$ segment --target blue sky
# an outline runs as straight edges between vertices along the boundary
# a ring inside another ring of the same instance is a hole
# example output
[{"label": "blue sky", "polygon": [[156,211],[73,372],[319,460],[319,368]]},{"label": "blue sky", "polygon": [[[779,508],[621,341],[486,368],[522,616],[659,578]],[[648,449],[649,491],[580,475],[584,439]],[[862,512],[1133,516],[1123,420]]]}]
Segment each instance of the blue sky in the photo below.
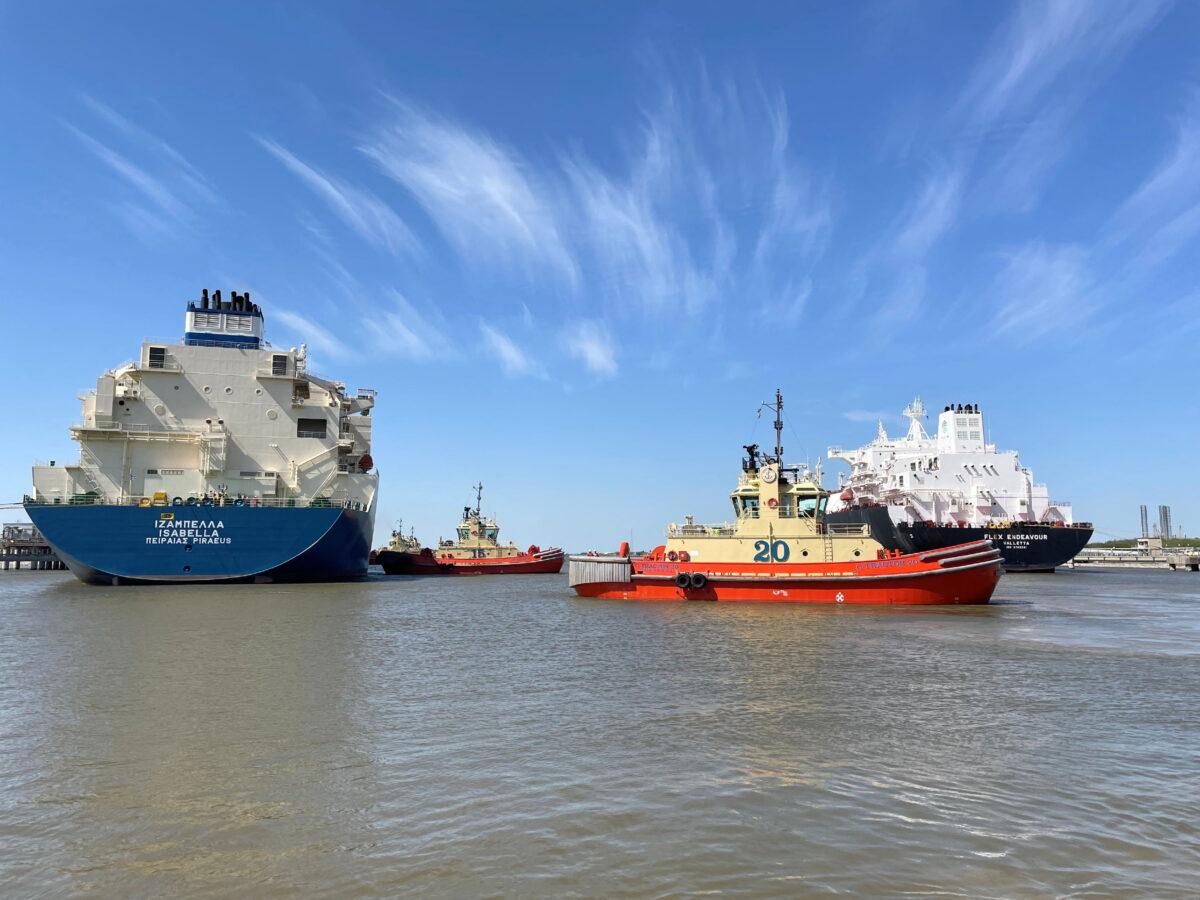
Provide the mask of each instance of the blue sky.
[{"label": "blue sky", "polygon": [[1107,534],[1133,534],[1139,503],[1171,503],[1177,524],[1200,532],[1195,448],[1200,439],[1200,56],[1200,4],[1141,2],[814,4],[172,4],[6,4],[0,12],[0,279],[0,358],[15,425],[0,447],[0,498],[20,499],[32,460],[69,457],[77,393],[133,354],[142,338],[178,336],[183,304],[203,287],[252,290],[276,344],[308,343],[319,372],[380,391],[374,453],[384,477],[379,533],[401,516],[427,541],[448,533],[477,479],[508,537],[572,547],[653,544],[668,520],[724,517],[742,443],[770,438],[754,410],[780,385],[787,399],[789,457],[816,460],[828,445],[867,442],[880,416],[895,430],[907,401],[981,403],[993,437]]}]

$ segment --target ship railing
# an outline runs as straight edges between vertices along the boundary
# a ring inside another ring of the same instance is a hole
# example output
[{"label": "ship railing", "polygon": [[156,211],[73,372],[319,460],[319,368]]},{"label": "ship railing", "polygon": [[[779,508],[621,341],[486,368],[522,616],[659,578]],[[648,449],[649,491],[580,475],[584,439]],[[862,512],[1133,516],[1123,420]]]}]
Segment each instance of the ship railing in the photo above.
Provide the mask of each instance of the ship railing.
[{"label": "ship railing", "polygon": [[70,426],[70,430],[77,431],[102,431],[123,433],[146,434],[153,432],[166,434],[179,429],[163,428],[153,428],[147,424],[131,423],[98,419],[92,424],[78,423]]},{"label": "ship railing", "polygon": [[133,364],[137,370],[150,372],[157,371],[182,372],[182,366],[173,356],[168,355],[160,361],[156,360],[153,363],[148,360],[140,360]]},{"label": "ship railing", "polygon": [[820,531],[824,534],[836,536],[864,536],[869,535],[870,531],[869,525],[865,523],[821,523]]},{"label": "ship railing", "polygon": [[202,510],[216,508],[240,507],[287,508],[339,508],[365,510],[369,508],[369,501],[342,495],[327,497],[261,497],[237,498],[228,496],[216,498],[191,496],[170,498],[139,496],[105,497],[88,492],[65,497],[39,498],[26,497],[24,502],[31,505],[117,506],[150,507],[175,510]]},{"label": "ship railing", "polygon": [[724,537],[733,536],[736,532],[736,527],[728,523],[711,524],[707,525],[701,524],[672,524],[668,526],[667,532],[669,537]]},{"label": "ship railing", "polygon": [[258,344],[236,341],[224,341],[216,339],[208,339],[192,338],[185,341],[186,346],[214,347],[234,349],[245,349],[256,350],[261,349],[261,338]]}]

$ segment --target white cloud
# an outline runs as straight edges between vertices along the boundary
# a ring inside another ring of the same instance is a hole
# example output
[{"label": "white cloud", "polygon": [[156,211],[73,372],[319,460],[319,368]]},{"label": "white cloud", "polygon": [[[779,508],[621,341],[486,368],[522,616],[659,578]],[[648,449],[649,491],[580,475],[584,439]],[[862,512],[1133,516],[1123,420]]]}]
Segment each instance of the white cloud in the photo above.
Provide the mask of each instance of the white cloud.
[{"label": "white cloud", "polygon": [[823,252],[832,226],[832,216],[828,201],[814,186],[810,178],[801,168],[789,150],[791,126],[786,104],[781,96],[766,104],[764,112],[769,125],[770,149],[764,170],[769,188],[768,214],[760,225],[754,252],[755,262],[762,264],[777,250],[787,254],[794,260]]},{"label": "white cloud", "polygon": [[412,193],[444,235],[466,259],[548,264],[573,284],[577,278],[576,265],[561,234],[552,199],[520,157],[486,135],[434,117],[402,102],[393,102],[394,121],[378,129],[358,148],[379,165],[380,169]]},{"label": "white cloud", "polygon": [[84,93],[82,100],[93,113],[119,132],[167,161],[174,171],[174,178],[181,182],[191,194],[199,200],[209,203],[216,203],[218,198],[210,183],[196,167],[181,153],[166,141],[133,122],[106,104]]},{"label": "white cloud", "polygon": [[577,158],[564,163],[571,190],[578,203],[581,225],[589,239],[591,249],[603,273],[605,286],[612,295],[628,299],[637,307],[651,311],[682,308],[693,313],[703,307],[713,296],[712,281],[694,265],[686,242],[674,225],[659,218],[646,185],[610,178],[585,159]]},{"label": "white cloud", "polygon": [[347,357],[350,353],[349,348],[329,330],[298,314],[282,308],[275,307],[268,312],[269,316],[280,322],[309,346],[331,357]]},{"label": "white cloud", "polygon": [[510,338],[500,330],[481,321],[479,325],[486,350],[500,362],[505,372],[510,375],[535,375],[540,373],[540,367]]},{"label": "white cloud", "polygon": [[963,171],[956,167],[948,167],[932,173],[927,179],[920,194],[900,221],[893,244],[893,254],[899,258],[920,261],[953,225],[957,218],[961,204],[964,176]]},{"label": "white cloud", "polygon": [[1073,67],[1101,65],[1117,55],[1158,20],[1169,5],[1169,0],[1050,0],[1046,2],[1026,1],[1007,24],[999,40],[994,42],[971,77],[958,104],[959,112],[971,121],[981,124],[993,122],[1002,116],[1025,109],[1041,98],[1060,76]]},{"label": "white cloud", "polygon": [[[471,265],[522,271],[532,279],[552,274],[617,312],[653,316],[694,316],[716,303],[733,286],[760,301],[789,293],[793,300],[808,273],[805,269],[824,249],[830,228],[829,203],[801,167],[789,143],[791,127],[783,97],[730,79],[715,87],[702,70],[699,87],[689,92],[666,83],[658,104],[643,114],[638,131],[618,142],[626,151],[601,163],[582,145],[541,160],[530,159],[491,135],[429,113],[401,100],[392,100],[385,121],[367,134],[359,149],[412,194],[453,248]],[[742,232],[750,237],[750,248],[739,257],[738,238]]]},{"label": "white cloud", "polygon": [[573,323],[565,332],[564,341],[568,354],[572,357],[580,360],[589,371],[601,376],[611,376],[616,374],[618,368],[612,339],[603,324],[597,321],[586,320]]},{"label": "white cloud", "polygon": [[1091,315],[1095,288],[1084,251],[1080,247],[1033,244],[1021,248],[1009,255],[1007,262],[996,283],[993,325],[997,332],[1011,337],[1020,342],[1028,342],[1056,332],[1066,332]]},{"label": "white cloud", "polygon": [[899,270],[894,286],[880,306],[874,322],[879,327],[891,327],[914,319],[920,311],[925,299],[927,283],[927,272],[924,266],[910,265]]},{"label": "white cloud", "polygon": [[1141,262],[1157,263],[1171,256],[1192,243],[1200,232],[1200,90],[1193,90],[1187,106],[1177,122],[1174,143],[1166,156],[1116,212],[1113,218],[1114,233],[1118,239],[1135,241],[1143,246]]},{"label": "white cloud", "polygon": [[434,323],[430,314],[423,314],[398,291],[388,290],[392,305],[372,313],[362,326],[375,336],[375,344],[381,352],[419,361],[452,358],[455,354],[454,348],[439,326]]},{"label": "white cloud", "polygon": [[94,154],[104,163],[147,199],[151,201],[159,210],[178,222],[184,222],[190,218],[191,212],[187,205],[180,200],[164,182],[106,145],[79,129],[69,124],[65,126]]},{"label": "white cloud", "polygon": [[1051,173],[1066,159],[1074,135],[1080,132],[1074,121],[1087,106],[1088,99],[1135,41],[1155,26],[1174,0],[1028,0],[1017,6],[985,48],[938,132],[942,139],[949,137],[963,151],[961,161],[966,172],[977,171],[979,180],[969,193],[978,204],[976,214],[1027,213],[1036,207]]},{"label": "white cloud", "polygon": [[414,254],[420,252],[420,245],[412,231],[386,203],[370,192],[353,186],[331,176],[327,176],[299,159],[282,146],[268,139],[256,137],[256,141],[316,193],[343,222],[370,243],[394,253],[404,252]]},{"label": "white cloud", "polygon": [[986,212],[1015,213],[1028,213],[1035,208],[1040,198],[1043,186],[1051,172],[1067,156],[1069,127],[1067,110],[1063,107],[1049,111],[1022,126],[1016,139],[1005,149],[999,153],[993,165],[983,174],[978,186]]}]

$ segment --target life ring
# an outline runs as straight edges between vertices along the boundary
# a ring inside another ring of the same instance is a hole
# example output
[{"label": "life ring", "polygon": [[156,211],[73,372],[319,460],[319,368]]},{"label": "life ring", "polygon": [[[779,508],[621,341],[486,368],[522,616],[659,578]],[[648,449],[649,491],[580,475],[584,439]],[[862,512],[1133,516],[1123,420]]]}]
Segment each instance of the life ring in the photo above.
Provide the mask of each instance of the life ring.
[{"label": "life ring", "polygon": [[778,506],[778,500],[772,497],[767,500],[767,507],[774,508]]},{"label": "life ring", "polygon": [[139,499],[138,504],[139,507],[149,507],[151,504],[151,499],[147,497],[143,497]]},{"label": "life ring", "polygon": [[678,554],[673,549],[667,553],[667,559],[673,562],[678,559]]},{"label": "life ring", "polygon": [[172,503],[174,505],[183,505],[184,502],[182,497],[177,496],[173,498]]},{"label": "life ring", "polygon": [[686,551],[678,551],[678,560],[685,563],[690,561],[690,554]]}]

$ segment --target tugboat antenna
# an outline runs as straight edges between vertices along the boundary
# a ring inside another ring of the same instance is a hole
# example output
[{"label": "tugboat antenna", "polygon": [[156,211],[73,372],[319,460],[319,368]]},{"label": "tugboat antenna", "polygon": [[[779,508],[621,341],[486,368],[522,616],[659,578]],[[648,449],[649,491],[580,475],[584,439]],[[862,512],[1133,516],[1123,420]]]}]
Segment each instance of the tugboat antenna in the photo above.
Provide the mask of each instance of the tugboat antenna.
[{"label": "tugboat antenna", "polygon": [[473,486],[477,494],[477,499],[475,513],[477,517],[481,515],[481,497],[483,486],[481,482],[474,486]]},{"label": "tugboat antenna", "polygon": [[776,415],[774,426],[776,433],[776,440],[775,453],[777,462],[782,466],[783,448],[782,441],[783,423],[782,418],[783,400],[781,391],[777,388],[775,400],[775,409]]},{"label": "tugboat antenna", "polygon": [[[773,410],[775,414],[774,427],[776,434],[775,456],[774,461],[782,466],[783,447],[782,442],[783,422],[782,418],[783,400],[781,391],[777,389],[774,403],[761,403],[758,414],[760,416],[763,409]],[[753,466],[753,458],[751,462]]]}]

